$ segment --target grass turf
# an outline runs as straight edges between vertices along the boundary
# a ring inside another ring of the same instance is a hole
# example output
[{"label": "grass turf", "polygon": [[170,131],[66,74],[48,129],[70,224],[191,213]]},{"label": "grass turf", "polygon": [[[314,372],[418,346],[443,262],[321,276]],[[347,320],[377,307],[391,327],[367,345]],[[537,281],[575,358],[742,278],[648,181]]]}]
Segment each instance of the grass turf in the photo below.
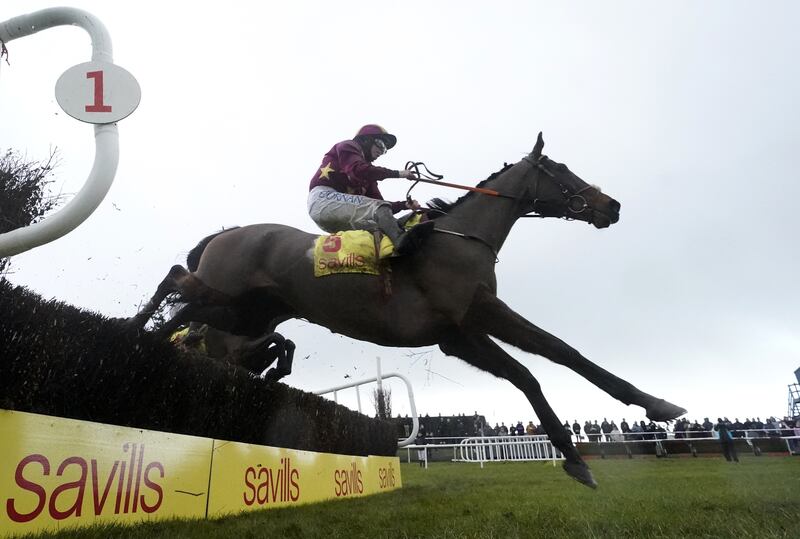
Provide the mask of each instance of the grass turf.
[{"label": "grass turf", "polygon": [[725,462],[721,457],[617,460],[594,460],[589,463],[600,486],[595,492],[568,478],[559,468],[547,463],[494,463],[482,469],[476,464],[432,463],[427,471],[414,464],[402,464],[403,490],[371,497],[256,512],[212,521],[170,521],[130,527],[108,526],[64,532],[57,537],[92,538],[228,537],[337,538],[525,538],[529,537],[588,538],[599,537],[662,538],[728,537],[745,538],[800,537],[800,460],[796,457],[744,457],[738,465]]}]

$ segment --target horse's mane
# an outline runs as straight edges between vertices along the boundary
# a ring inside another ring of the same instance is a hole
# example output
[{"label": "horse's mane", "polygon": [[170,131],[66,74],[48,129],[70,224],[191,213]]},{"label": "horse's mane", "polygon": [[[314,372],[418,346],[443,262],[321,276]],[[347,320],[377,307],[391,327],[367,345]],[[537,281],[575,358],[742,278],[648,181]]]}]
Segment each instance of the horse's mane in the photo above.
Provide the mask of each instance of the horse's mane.
[{"label": "horse's mane", "polygon": [[187,267],[189,271],[193,272],[197,270],[201,256],[209,242],[217,236],[225,232],[238,228],[238,226],[235,227],[227,228],[206,237],[199,242],[194,248],[190,250],[187,256]]},{"label": "horse's mane", "polygon": [[[474,192],[468,192],[468,193],[460,197],[454,202],[447,201],[438,197],[426,202],[426,206],[431,210],[428,215],[430,219],[434,219],[450,212],[455,207],[461,203],[467,198],[474,195]],[[504,163],[503,167],[478,184],[477,187],[482,187],[488,182],[494,179],[512,167],[515,164]]]}]

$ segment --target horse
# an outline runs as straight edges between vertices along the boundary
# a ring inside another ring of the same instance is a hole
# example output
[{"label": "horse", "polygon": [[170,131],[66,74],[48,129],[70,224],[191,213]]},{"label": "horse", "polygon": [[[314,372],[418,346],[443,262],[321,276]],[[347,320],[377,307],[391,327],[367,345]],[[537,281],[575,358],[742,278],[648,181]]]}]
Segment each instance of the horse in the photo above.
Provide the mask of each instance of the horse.
[{"label": "horse", "polygon": [[[205,324],[190,334],[189,327],[172,334],[170,340],[180,349],[200,353],[216,360],[246,369],[256,376],[263,374],[266,382],[275,382],[291,374],[295,344],[274,331],[255,338],[225,332]],[[268,368],[274,363],[274,367]]]},{"label": "horse", "polygon": [[313,269],[313,245],[317,235],[279,224],[257,224],[226,230],[204,238],[194,250],[198,268],[190,272],[178,265],[172,267],[149,302],[128,323],[140,329],[165,297],[176,292],[188,305],[176,316],[177,320],[201,320],[231,333],[256,336],[273,331],[283,321],[299,317],[351,338],[394,347],[417,347],[437,345],[443,352],[508,381],[524,393],[554,446],[563,454],[565,473],[585,485],[596,489],[597,484],[531,372],[494,342],[491,337],[568,367],[621,402],[641,406],[652,421],[670,421],[686,413],[685,409],[642,391],[585,358],[568,344],[525,319],[496,296],[495,263],[506,238],[517,219],[530,214],[585,222],[601,230],[619,221],[620,203],[574,174],[565,164],[554,161],[542,153],[544,142],[540,132],[532,152],[480,183],[477,189],[450,203],[439,201],[433,205],[434,231],[413,254],[389,259],[389,271],[382,276],[355,274],[315,277]]},{"label": "horse", "polygon": [[[237,335],[218,329],[207,324],[188,323],[182,328],[174,326],[185,323],[181,317],[177,323],[171,319],[158,333],[164,334],[169,331],[170,341],[183,350],[198,352],[218,361],[245,368],[254,375],[264,374],[266,382],[275,382],[292,373],[293,358],[296,347],[293,341],[286,339],[279,333],[270,331],[257,336]],[[187,254],[187,269],[192,272],[197,270],[204,245],[202,242]],[[186,305],[173,298],[171,310],[173,319]],[[275,366],[264,373],[276,360]]]}]

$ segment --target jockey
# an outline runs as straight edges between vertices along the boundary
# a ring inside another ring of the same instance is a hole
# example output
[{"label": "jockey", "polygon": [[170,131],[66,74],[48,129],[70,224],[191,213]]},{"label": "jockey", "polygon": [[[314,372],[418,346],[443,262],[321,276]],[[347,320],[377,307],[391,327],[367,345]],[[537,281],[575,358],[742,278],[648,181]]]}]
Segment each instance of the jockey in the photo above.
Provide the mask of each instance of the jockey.
[{"label": "jockey", "polygon": [[409,254],[418,247],[422,239],[431,233],[434,225],[433,221],[424,222],[405,232],[393,215],[404,209],[418,210],[420,206],[417,200],[392,202],[384,200],[378,188],[377,182],[387,178],[416,178],[415,173],[407,170],[397,171],[373,165],[373,161],[384,154],[396,144],[397,138],[378,125],[368,124],[361,128],[353,139],[336,143],[324,156],[320,166],[312,177],[308,199],[308,209],[310,217],[323,230],[330,233],[345,230],[379,230],[389,237],[397,254]]}]

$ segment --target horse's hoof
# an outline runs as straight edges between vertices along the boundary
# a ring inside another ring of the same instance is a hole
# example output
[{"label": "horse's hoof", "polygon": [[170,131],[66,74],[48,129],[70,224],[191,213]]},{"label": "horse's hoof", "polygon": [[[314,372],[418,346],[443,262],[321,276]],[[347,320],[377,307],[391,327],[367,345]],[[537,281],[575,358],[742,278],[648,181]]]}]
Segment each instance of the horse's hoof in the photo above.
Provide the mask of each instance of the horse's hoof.
[{"label": "horse's hoof", "polygon": [[575,462],[565,461],[563,464],[563,468],[566,473],[574,479],[583,484],[591,488],[595,489],[597,488],[597,484],[593,477],[593,476],[587,465],[583,462]]},{"label": "horse's hoof", "polygon": [[687,410],[681,407],[675,405],[663,399],[658,399],[646,408],[646,416],[653,421],[660,422],[671,421],[687,413]]}]

